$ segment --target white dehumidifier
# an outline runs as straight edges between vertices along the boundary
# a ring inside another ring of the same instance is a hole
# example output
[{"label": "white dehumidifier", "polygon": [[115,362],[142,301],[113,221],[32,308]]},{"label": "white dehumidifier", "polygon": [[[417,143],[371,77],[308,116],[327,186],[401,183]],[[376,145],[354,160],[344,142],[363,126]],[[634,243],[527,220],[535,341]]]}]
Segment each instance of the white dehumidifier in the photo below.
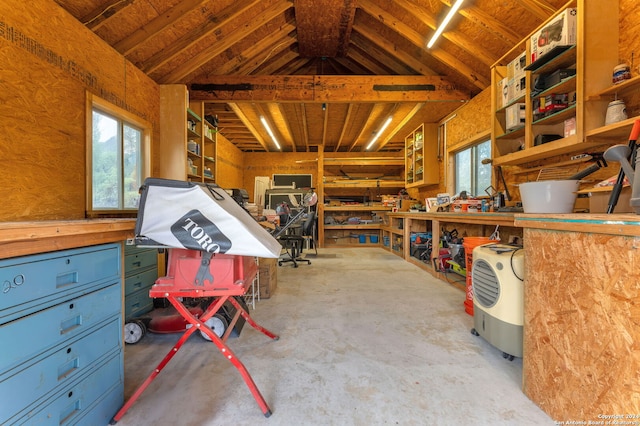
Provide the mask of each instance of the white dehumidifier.
[{"label": "white dehumidifier", "polygon": [[504,358],[512,360],[516,357],[522,357],[523,351],[524,299],[524,251],[521,246],[502,244],[486,244],[473,249],[472,280],[474,315],[474,328],[471,332],[482,337],[492,345],[502,351]]}]

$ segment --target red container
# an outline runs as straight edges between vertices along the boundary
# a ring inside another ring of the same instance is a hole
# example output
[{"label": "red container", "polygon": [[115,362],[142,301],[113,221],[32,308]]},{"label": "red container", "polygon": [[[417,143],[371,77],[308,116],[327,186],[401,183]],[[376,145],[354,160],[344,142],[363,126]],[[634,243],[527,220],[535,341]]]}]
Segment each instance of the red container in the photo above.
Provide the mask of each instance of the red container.
[{"label": "red container", "polygon": [[472,254],[474,248],[486,244],[499,242],[499,240],[493,240],[488,237],[464,237],[463,242],[463,246],[465,250],[466,270],[466,297],[464,302],[465,312],[472,316],[474,315],[473,300],[472,273],[473,259]]},{"label": "red container", "polygon": [[184,297],[205,297],[223,295],[243,295],[256,276],[258,268],[255,257],[220,254],[213,255],[210,260],[203,258],[204,252],[195,250],[177,249],[169,249],[169,256],[167,276],[158,278],[150,291],[150,297],[165,297],[163,293],[177,291],[184,292]]}]

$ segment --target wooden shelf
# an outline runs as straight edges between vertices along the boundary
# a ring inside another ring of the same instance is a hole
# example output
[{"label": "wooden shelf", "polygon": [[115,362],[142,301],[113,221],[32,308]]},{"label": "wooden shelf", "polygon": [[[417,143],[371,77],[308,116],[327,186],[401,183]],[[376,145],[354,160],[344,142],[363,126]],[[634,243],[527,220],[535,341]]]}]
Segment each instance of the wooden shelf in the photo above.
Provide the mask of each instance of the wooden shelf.
[{"label": "wooden shelf", "polygon": [[559,139],[542,145],[532,147],[525,150],[515,152],[498,157],[493,160],[493,165],[517,165],[548,158],[557,155],[581,152],[599,145],[599,143],[593,143],[589,142],[577,143],[577,138],[575,134],[566,138]]},{"label": "wooden shelf", "polygon": [[608,143],[627,143],[631,130],[635,121],[640,120],[640,116],[636,116],[626,120],[594,129],[585,133],[585,137],[587,141],[597,143],[595,142]]},{"label": "wooden shelf", "polygon": [[375,188],[379,187],[390,188],[404,187],[406,182],[402,181],[377,179],[379,180],[371,179],[363,179],[361,180],[352,179],[348,180],[337,180],[329,182],[324,182],[324,188]]},{"label": "wooden shelf", "polygon": [[576,106],[575,104],[568,107],[550,115],[535,121],[533,121],[532,125],[547,125],[556,124],[560,123],[569,118],[575,116],[576,110]]},{"label": "wooden shelf", "polygon": [[522,126],[518,128],[498,136],[496,136],[496,140],[505,139],[514,139],[523,137],[525,134],[525,126]]},{"label": "wooden shelf", "polygon": [[343,230],[347,229],[356,230],[381,230],[379,222],[375,224],[371,223],[372,224],[356,224],[334,225],[325,225],[324,228],[326,230]]},{"label": "wooden shelf", "polygon": [[555,51],[552,50],[525,68],[526,71],[530,71],[533,73],[540,74],[547,73],[563,68],[569,67],[576,64],[576,56],[577,49],[575,45],[572,46],[558,46]]},{"label": "wooden shelf", "polygon": [[340,206],[324,206],[324,211],[391,211],[391,207],[380,205],[372,205],[368,206],[362,205],[342,205]]},{"label": "wooden shelf", "polygon": [[548,88],[541,92],[535,96],[536,98],[545,96],[556,93],[566,93],[572,91],[576,89],[576,76],[574,75],[564,79],[555,85]]},{"label": "wooden shelf", "polygon": [[635,89],[637,89],[640,85],[640,75],[624,81],[618,84],[612,86],[598,93],[589,96],[587,100],[598,100]]}]

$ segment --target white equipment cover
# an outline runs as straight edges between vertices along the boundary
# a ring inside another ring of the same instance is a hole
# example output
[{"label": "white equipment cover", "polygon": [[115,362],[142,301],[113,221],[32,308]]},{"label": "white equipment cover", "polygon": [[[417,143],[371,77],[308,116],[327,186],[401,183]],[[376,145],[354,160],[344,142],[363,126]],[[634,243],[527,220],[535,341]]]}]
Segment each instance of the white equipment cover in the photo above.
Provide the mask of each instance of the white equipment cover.
[{"label": "white equipment cover", "polygon": [[197,250],[205,252],[244,256],[254,256],[266,258],[278,258],[281,251],[281,244],[268,232],[224,190],[217,185],[155,178],[147,178],[143,186],[135,230],[137,246],[159,246]]}]

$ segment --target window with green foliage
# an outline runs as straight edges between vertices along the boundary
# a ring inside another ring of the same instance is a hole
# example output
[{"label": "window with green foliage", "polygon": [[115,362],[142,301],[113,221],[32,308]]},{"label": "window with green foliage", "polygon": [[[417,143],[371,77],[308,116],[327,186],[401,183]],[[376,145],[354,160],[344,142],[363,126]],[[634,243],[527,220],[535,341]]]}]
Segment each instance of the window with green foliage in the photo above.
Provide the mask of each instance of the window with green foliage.
[{"label": "window with green foliage", "polygon": [[455,193],[457,194],[463,191],[467,191],[469,195],[478,196],[485,195],[485,189],[491,186],[491,177],[492,169],[491,164],[482,164],[482,159],[491,159],[491,145],[490,141],[486,141],[474,145],[455,154]]},{"label": "window with green foliage", "polygon": [[148,150],[146,133],[148,132],[143,122],[137,124],[129,117],[121,117],[114,108],[108,110],[94,104],[92,109],[90,162],[91,166],[89,212],[119,212],[134,211],[138,208],[139,198],[139,189],[148,173],[148,160],[144,157]]}]

